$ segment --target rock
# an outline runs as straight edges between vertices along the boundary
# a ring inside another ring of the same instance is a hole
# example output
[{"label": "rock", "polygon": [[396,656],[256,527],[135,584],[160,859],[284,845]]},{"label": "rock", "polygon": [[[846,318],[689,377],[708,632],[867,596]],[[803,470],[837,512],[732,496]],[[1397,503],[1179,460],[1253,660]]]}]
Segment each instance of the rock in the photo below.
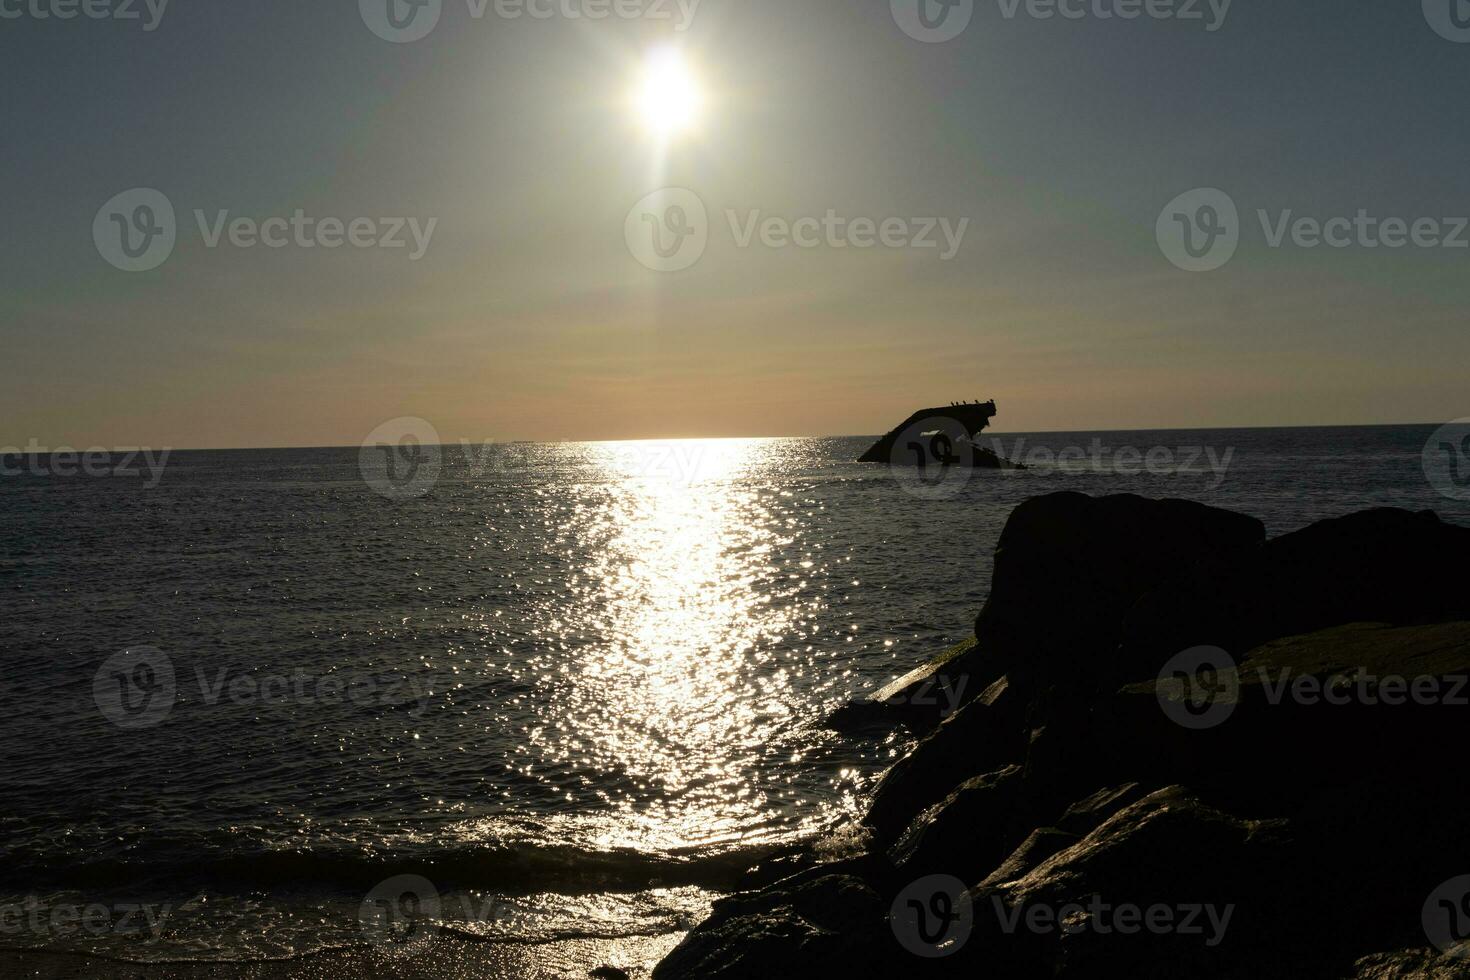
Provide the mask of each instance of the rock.
[{"label": "rock", "polygon": [[1254,518],[1184,500],[1152,500],[1130,495],[1095,498],[1067,491],[1029,500],[1014,509],[998,541],[990,595],[976,622],[977,650],[996,659],[1000,670],[1011,675],[1013,684],[1025,676],[1043,685],[1060,681],[1069,685],[1104,683],[1122,632],[1123,621],[1135,601],[1204,558],[1250,554],[1265,538],[1264,524]]},{"label": "rock", "polygon": [[851,702],[836,710],[827,720],[827,727],[840,732],[849,733],[873,727],[890,727],[901,724],[918,733],[927,733],[981,692],[980,688],[972,684],[968,672],[958,673],[946,669],[951,662],[974,647],[976,641],[971,638],[949,648],[934,659],[886,685],[868,697]]},{"label": "rock", "polygon": [[1025,828],[1017,826],[1019,803],[1023,789],[1020,766],[1011,766],[1004,770],[974,778],[963,783],[938,804],[918,816],[889,851],[889,858],[902,877],[913,879],[932,874],[949,874],[968,882],[979,882],[1000,862]]},{"label": "rock", "polygon": [[1352,980],[1470,980],[1470,961],[1460,959],[1429,949],[1417,949],[1388,953],[1374,954],[1360,959],[1355,965],[1356,972],[1352,974]]},{"label": "rock", "polygon": [[[938,723],[880,780],[863,821],[868,832],[862,857],[813,867],[768,884],[809,858],[772,863],[760,890],[726,898],[659,968],[658,980],[998,976],[1023,980],[1061,977],[1328,978],[1468,977],[1463,965],[1422,946],[1425,901],[1470,871],[1470,785],[1456,769],[1470,700],[1470,595],[1459,567],[1470,554],[1470,530],[1404,511],[1372,510],[1267,541],[1255,519],[1180,501],[1056,494],[1018,506],[1001,537],[991,595],[977,622],[977,642],[890,685],[883,696],[910,699],[925,681],[964,682],[963,708]],[[908,952],[887,919],[897,900],[918,912],[908,888],[932,875],[956,876],[970,888],[972,930],[951,956],[930,961]],[[1170,910],[1177,919],[1192,905],[1216,909],[1216,937],[1164,929],[1101,933],[1098,903]],[[1179,679],[1158,674],[1175,654],[1199,644],[1221,646],[1232,658],[1193,712],[1180,713]],[[1068,908],[1065,929],[1028,928],[1027,917]],[[915,712],[909,722],[920,730],[934,719]]]},{"label": "rock", "polygon": [[610,966],[602,966],[590,971],[589,975],[597,980],[629,980],[629,975],[625,970]]},{"label": "rock", "polygon": [[[1250,965],[1262,976],[1290,976],[1291,956],[1280,951],[1302,913],[1292,905],[1296,890],[1278,880],[1288,839],[1284,822],[1241,819],[1208,806],[1180,786],[1157,791],[1120,810],[1076,843],[1053,855],[1016,880],[977,888],[972,894],[976,930],[967,947],[974,949],[975,965],[1021,977],[1188,977],[1229,975],[1228,970]],[[1148,928],[1150,909],[1168,909],[1168,928]],[[1284,959],[1272,965],[1258,961],[1262,945],[1270,943]],[[1330,958],[1330,951],[1304,950],[1303,962]],[[1137,932],[1127,933],[1134,909],[1140,909]],[[1273,889],[1262,890],[1262,881],[1272,881]]]},{"label": "rock", "polygon": [[1399,626],[1470,619],[1470,591],[1463,587],[1465,557],[1470,556],[1470,529],[1443,523],[1431,512],[1377,509],[1319,523],[1268,542],[1252,552],[1224,556],[1209,563],[1198,563],[1150,591],[1130,610],[1119,649],[1119,673],[1128,681],[1152,677],[1171,657],[1184,650],[1201,645],[1219,646],[1238,657],[1269,640],[1314,632],[1347,623],[1373,621]]},{"label": "rock", "polygon": [[1132,782],[1119,786],[1103,788],[1068,807],[1056,824],[1059,829],[1078,836],[1089,834],[1106,820],[1112,817],[1122,809],[1140,800],[1146,793],[1139,783]]},{"label": "rock", "polygon": [[711,918],[694,930],[654,969],[653,980],[770,980],[777,977],[868,976],[871,966],[893,956],[891,933],[886,922],[887,911],[874,890],[858,878],[839,874],[783,883],[761,892],[739,895],[718,903]]},{"label": "rock", "polygon": [[784,848],[760,860],[741,875],[735,885],[736,891],[751,891],[787,879],[816,867],[820,861],[811,847],[802,845]]},{"label": "rock", "polygon": [[1024,758],[1025,749],[1015,710],[1000,691],[992,701],[976,700],[941,724],[909,754],[886,772],[876,788],[864,822],[874,830],[874,847],[885,851],[914,819],[915,815],[939,802],[961,782],[1003,768]]},{"label": "rock", "polygon": [[[1417,799],[1443,788],[1443,759],[1433,747],[1456,744],[1461,738],[1470,694],[1470,622],[1394,628],[1384,624],[1352,624],[1274,641],[1248,653],[1240,667],[1224,676],[1218,701],[1229,710],[1208,727],[1186,730],[1161,708],[1158,680],[1126,686],[1110,703],[1107,714],[1113,767],[1129,768],[1143,778],[1161,781],[1183,779],[1251,806],[1289,813],[1302,809],[1323,793],[1337,795],[1350,785],[1370,797],[1387,784],[1411,789]],[[1424,697],[1414,704],[1416,687]]]},{"label": "rock", "polygon": [[[1212,727],[1190,731],[1167,719],[1152,684],[1129,686],[1118,698],[1134,702],[1115,715],[1119,765],[1131,759],[1132,770],[1150,779],[1180,777],[1211,799],[1226,799],[1237,812],[1265,813],[1290,819],[1294,837],[1291,878],[1309,882],[1319,898],[1305,897],[1306,907],[1331,906],[1333,917],[1307,925],[1319,944],[1361,955],[1410,943],[1423,934],[1419,918],[1423,902],[1440,883],[1470,868],[1470,840],[1463,831],[1464,815],[1470,808],[1470,786],[1455,773],[1453,747],[1461,744],[1470,696],[1470,622],[1404,627],[1359,623],[1278,640],[1251,652],[1238,674],[1239,690],[1225,699],[1231,712]],[[1434,698],[1413,703],[1414,678]],[[1305,679],[1296,696],[1289,678]]]},{"label": "rock", "polygon": [[1032,831],[1022,843],[1005,861],[980,882],[981,887],[997,885],[1021,877],[1041,863],[1060,851],[1078,842],[1081,838],[1076,834],[1053,827],[1044,827]]}]

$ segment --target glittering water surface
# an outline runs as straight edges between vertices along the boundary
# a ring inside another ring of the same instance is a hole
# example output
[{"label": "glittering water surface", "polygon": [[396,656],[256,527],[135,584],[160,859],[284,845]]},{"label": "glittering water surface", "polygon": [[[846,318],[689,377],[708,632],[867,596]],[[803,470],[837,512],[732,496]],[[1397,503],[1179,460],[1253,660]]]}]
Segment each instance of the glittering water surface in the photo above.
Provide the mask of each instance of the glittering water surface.
[{"label": "glittering water surface", "polygon": [[[278,956],[360,941],[359,906],[376,883],[405,871],[430,877],[444,897],[439,920],[485,939],[648,934],[687,928],[752,850],[809,838],[840,839],[871,782],[906,746],[899,734],[843,738],[822,729],[826,714],[966,636],[986,592],[995,539],[1015,502],[1056,489],[1190,497],[1260,515],[1276,533],[1368,505],[1430,508],[1469,524],[1467,506],[1436,494],[1419,461],[1432,427],[999,436],[1001,450],[1041,464],[1025,474],[980,473],[936,498],[878,468],[851,463],[870,439],[830,439],[449,448],[437,484],[422,498],[387,500],[362,479],[358,450],[174,453],[156,488],[139,479],[21,475],[0,480],[5,542],[0,583],[5,592],[0,834],[0,909],[68,903],[153,904],[169,913],[161,928],[8,929],[0,943],[89,949],[133,958]],[[145,648],[170,666],[176,682],[165,715],[146,727],[120,728],[100,711],[93,680],[110,657]],[[1175,467],[1121,464],[1113,449],[1170,447]],[[1098,438],[1110,452],[1049,462],[1037,448],[1092,450]],[[1187,449],[1207,446],[1230,464],[1218,473]]]}]

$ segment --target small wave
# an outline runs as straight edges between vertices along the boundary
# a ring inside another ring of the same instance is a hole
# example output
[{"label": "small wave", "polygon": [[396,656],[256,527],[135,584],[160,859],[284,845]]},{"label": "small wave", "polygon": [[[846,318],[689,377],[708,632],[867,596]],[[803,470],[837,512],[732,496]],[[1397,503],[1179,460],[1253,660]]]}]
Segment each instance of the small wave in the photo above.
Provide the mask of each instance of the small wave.
[{"label": "small wave", "polygon": [[569,894],[689,885],[718,889],[731,887],[747,869],[771,857],[794,851],[792,845],[765,845],[667,853],[647,853],[628,850],[591,851],[575,847],[518,843],[512,847],[411,848],[403,851],[263,850],[235,854],[203,855],[142,861],[121,859],[65,860],[14,855],[0,861],[6,877],[36,885],[83,889],[120,887],[158,889],[195,882],[266,890],[310,884],[319,888],[367,889],[388,877],[414,873],[446,886],[474,887],[511,893],[553,891]]}]

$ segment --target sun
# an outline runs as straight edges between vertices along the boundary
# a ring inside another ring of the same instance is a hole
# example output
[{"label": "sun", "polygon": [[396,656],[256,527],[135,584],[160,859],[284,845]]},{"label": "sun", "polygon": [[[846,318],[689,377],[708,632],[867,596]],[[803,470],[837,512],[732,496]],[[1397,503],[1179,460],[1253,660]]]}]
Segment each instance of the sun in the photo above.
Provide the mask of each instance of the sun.
[{"label": "sun", "polygon": [[650,53],[643,67],[642,75],[634,95],[634,107],[643,127],[656,136],[666,139],[687,131],[697,122],[703,100],[698,82],[681,52],[675,48],[663,48]]}]

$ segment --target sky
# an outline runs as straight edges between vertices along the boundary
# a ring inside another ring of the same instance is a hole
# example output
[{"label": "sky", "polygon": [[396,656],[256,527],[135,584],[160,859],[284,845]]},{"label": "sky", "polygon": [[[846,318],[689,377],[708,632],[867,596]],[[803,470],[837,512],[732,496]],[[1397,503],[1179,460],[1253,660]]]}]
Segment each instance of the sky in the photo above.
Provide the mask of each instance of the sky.
[{"label": "sky", "polygon": [[[1042,0],[925,0],[926,30],[908,0],[552,0],[390,0],[409,31],[439,17],[419,40],[388,39],[387,0],[169,0],[88,0],[97,16],[38,16],[79,10],[81,0],[0,0],[0,175],[8,231],[0,240],[0,445],[228,447],[356,445],[387,420],[426,418],[446,442],[861,434],[885,431],[920,406],[996,398],[998,431],[1441,422],[1470,414],[1470,246],[1462,216],[1470,215],[1470,136],[1463,105],[1470,69],[1470,4],[1457,0],[1344,4],[1337,0],[1148,0],[1062,0],[1066,18]],[[651,57],[682,58],[700,103],[687,130],[653,133],[633,98]],[[1419,241],[1386,248],[1392,218],[1422,224]],[[1335,247],[1290,224],[1301,217],[1338,224]],[[122,231],[150,246],[138,272],[118,250]],[[326,249],[330,219],[358,227],[359,242]],[[649,249],[653,230],[679,249],[666,261]],[[160,196],[175,213],[169,236],[155,207]],[[312,231],[285,231],[298,210]]]}]

